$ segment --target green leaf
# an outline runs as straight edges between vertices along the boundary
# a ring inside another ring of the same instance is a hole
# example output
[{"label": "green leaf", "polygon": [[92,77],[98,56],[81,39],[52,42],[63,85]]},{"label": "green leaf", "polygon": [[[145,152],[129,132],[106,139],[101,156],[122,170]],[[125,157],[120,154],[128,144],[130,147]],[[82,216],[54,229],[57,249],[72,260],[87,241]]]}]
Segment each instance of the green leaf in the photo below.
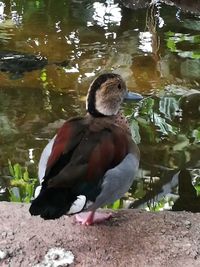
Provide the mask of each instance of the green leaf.
[{"label": "green leaf", "polygon": [[195,185],[197,186],[194,186],[197,192],[197,196],[200,196],[200,185]]},{"label": "green leaf", "polygon": [[112,206],[112,209],[117,210],[120,208],[120,199],[116,201],[115,201]]},{"label": "green leaf", "polygon": [[175,35],[175,33],[171,31],[169,31],[165,33],[165,35],[171,37]]},{"label": "green leaf", "polygon": [[176,52],[177,50],[175,42],[172,38],[170,38],[167,40],[167,44],[166,44],[170,51],[172,52]]},{"label": "green leaf", "polygon": [[14,174],[14,170],[10,160],[8,160],[8,163],[9,171],[12,177],[16,176]]},{"label": "green leaf", "polygon": [[10,195],[10,201],[17,202],[30,202],[32,197],[34,193],[35,188],[38,183],[38,179],[36,178],[30,178],[29,172],[27,167],[23,167],[18,163],[16,163],[13,167],[10,161],[8,161],[9,169],[12,176],[12,178],[10,182],[11,188],[9,189]]},{"label": "green leaf", "polygon": [[16,164],[15,164],[13,168],[14,168],[14,177],[17,179],[21,179],[22,177],[22,171],[21,167],[18,163]]},{"label": "green leaf", "polygon": [[15,187],[14,187],[9,190],[10,194],[10,200],[14,202],[21,202],[20,192],[19,188]]},{"label": "green leaf", "polygon": [[24,173],[23,172],[23,177],[24,181],[29,181],[29,174],[26,166]]},{"label": "green leaf", "polygon": [[137,188],[133,194],[134,198],[135,198],[139,199],[144,197],[146,194],[146,190],[144,190],[144,185],[143,181],[141,181],[137,183]]}]

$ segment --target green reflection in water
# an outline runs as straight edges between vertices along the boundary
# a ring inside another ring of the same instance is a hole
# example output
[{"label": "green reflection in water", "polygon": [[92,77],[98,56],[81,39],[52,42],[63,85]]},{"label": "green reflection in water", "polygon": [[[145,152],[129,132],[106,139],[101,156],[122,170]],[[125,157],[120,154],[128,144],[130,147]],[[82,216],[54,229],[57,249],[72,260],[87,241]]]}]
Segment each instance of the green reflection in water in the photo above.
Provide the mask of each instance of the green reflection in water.
[{"label": "green reflection in water", "polygon": [[[27,165],[32,175],[36,173],[39,156],[48,139],[52,137],[63,120],[73,115],[85,115],[85,97],[88,87],[94,76],[105,71],[114,71],[120,73],[125,79],[130,90],[140,92],[149,97],[136,106],[129,104],[124,105],[124,111],[130,120],[133,137],[139,144],[141,152],[141,169],[128,197],[115,204],[115,208],[123,206],[144,207],[150,206],[156,209],[162,208],[172,199],[162,200],[165,195],[172,192],[177,193],[178,180],[173,178],[180,168],[186,167],[197,172],[191,176],[198,188],[200,161],[199,157],[200,135],[199,110],[199,49],[200,45],[199,32],[200,17],[193,15],[189,15],[179,9],[161,4],[153,7],[136,10],[127,9],[120,2],[108,0],[100,1],[63,1],[21,1],[2,1],[3,5],[0,17],[0,36],[1,50],[17,51],[34,55],[40,55],[48,59],[48,63],[45,68],[23,73],[18,79],[13,80],[10,73],[0,72],[0,184],[0,199],[8,199],[10,195],[6,194],[7,180],[2,178],[9,175],[7,163],[9,158],[13,163],[18,162],[23,166]],[[70,62],[67,67],[54,64],[66,60]]]}]

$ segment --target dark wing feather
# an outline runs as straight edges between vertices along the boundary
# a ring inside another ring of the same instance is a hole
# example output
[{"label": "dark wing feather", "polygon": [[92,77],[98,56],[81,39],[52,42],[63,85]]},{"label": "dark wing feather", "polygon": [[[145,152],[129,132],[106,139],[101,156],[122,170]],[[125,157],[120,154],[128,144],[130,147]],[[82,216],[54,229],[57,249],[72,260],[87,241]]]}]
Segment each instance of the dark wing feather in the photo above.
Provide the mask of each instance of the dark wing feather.
[{"label": "dark wing feather", "polygon": [[56,138],[53,145],[51,154],[48,160],[44,180],[49,180],[51,176],[52,177],[56,175],[70,160],[73,152],[77,146],[80,142],[84,135],[87,127],[84,123],[83,119],[76,118],[65,122],[64,124],[59,130],[56,136]]},{"label": "dark wing feather", "polygon": [[[120,128],[114,125],[101,125],[96,128],[82,120],[76,121],[67,121],[59,131],[52,149],[52,153],[49,158],[42,188],[40,195],[34,200],[30,209],[31,214],[36,215],[40,214],[43,218],[56,218],[67,212],[78,195],[84,194],[88,200],[94,201],[98,194],[100,193],[102,181],[104,175],[107,170],[116,166],[125,157],[128,152],[128,147],[129,139],[124,131]],[[57,195],[62,193],[64,201],[60,202],[57,200],[62,197]],[[44,212],[37,206],[43,206]],[[52,193],[50,202],[49,200],[50,191]]]}]

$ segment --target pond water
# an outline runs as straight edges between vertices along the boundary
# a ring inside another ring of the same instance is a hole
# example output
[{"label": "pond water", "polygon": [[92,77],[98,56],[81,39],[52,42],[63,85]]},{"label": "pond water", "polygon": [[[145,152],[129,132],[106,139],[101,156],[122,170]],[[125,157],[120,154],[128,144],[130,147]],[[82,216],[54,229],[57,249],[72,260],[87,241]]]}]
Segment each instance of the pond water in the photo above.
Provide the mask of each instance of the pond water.
[{"label": "pond water", "polygon": [[[85,98],[88,86],[95,76],[106,71],[113,71],[121,74],[125,80],[130,90],[143,94],[146,98],[138,104],[126,103],[123,108],[130,121],[133,135],[139,146],[141,153],[141,164],[137,179],[134,183],[128,195],[118,203],[114,207],[128,206],[135,208],[144,208],[152,210],[158,210],[172,207],[180,193],[185,209],[197,211],[200,201],[196,194],[199,190],[200,172],[200,41],[200,15],[187,12],[178,7],[157,3],[153,6],[134,10],[126,7],[119,1],[108,0],[100,1],[59,0],[23,1],[5,1],[0,2],[0,52],[18,52],[41,56],[47,59],[48,63],[41,68],[30,71],[0,71],[0,200],[11,200],[11,194],[16,192],[17,188],[10,185],[9,159],[13,164],[18,163],[22,166],[28,166],[29,176],[36,176],[39,157],[42,150],[64,119],[73,116],[85,114]],[[55,64],[67,61],[67,64]],[[189,207],[188,202],[193,204]]]}]

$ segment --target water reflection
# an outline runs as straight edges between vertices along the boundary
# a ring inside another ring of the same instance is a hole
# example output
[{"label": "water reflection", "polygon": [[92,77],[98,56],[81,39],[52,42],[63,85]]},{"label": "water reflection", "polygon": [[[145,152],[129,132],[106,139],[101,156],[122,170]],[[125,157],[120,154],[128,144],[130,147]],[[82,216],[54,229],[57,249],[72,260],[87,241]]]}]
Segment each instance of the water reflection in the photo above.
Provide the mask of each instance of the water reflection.
[{"label": "water reflection", "polygon": [[140,49],[144,52],[150,53],[153,52],[152,45],[152,34],[149,32],[140,32],[139,35],[140,42],[141,44],[139,45],[139,49]]},{"label": "water reflection", "polygon": [[0,23],[2,23],[4,21],[5,17],[4,11],[5,5],[3,2],[0,2]]},{"label": "water reflection", "polygon": [[[124,205],[131,201],[133,207],[148,207],[150,203],[156,208],[170,205],[171,198],[170,194],[173,190],[177,191],[178,179],[172,179],[181,167],[185,167],[191,170],[200,169],[199,149],[200,141],[199,106],[199,59],[199,47],[200,43],[199,32],[200,16],[185,13],[180,9],[159,3],[150,8],[146,8],[146,0],[140,9],[129,9],[123,6],[122,1],[107,0],[97,1],[68,1],[62,0],[57,2],[45,0],[37,1],[10,1],[6,0],[0,2],[0,36],[1,50],[17,51],[31,55],[39,55],[48,59],[48,63],[41,69],[36,69],[30,72],[25,71],[22,76],[12,80],[9,74],[0,72],[0,104],[0,171],[1,177],[8,175],[7,163],[8,159],[30,166],[31,171],[35,171],[41,151],[48,139],[53,136],[57,127],[61,124],[63,119],[73,115],[81,115],[85,113],[84,100],[88,86],[94,76],[105,71],[114,71],[121,74],[126,81],[130,90],[138,91],[149,97],[135,107],[127,103],[124,107],[125,113],[129,116],[134,138],[139,142],[142,157],[141,170],[127,200],[124,201]],[[9,198],[6,191],[7,181],[1,179],[0,197]],[[62,62],[68,60],[70,65],[64,66],[57,66],[54,62]],[[168,200],[161,200],[168,193]],[[199,182],[195,177],[195,189]],[[125,5],[129,7],[128,1],[123,1]],[[154,206],[156,200],[159,204]]]},{"label": "water reflection", "polygon": [[93,3],[94,13],[92,17],[94,21],[95,22],[88,21],[90,27],[96,23],[100,26],[107,30],[110,27],[108,26],[115,25],[120,26],[121,18],[122,18],[121,13],[121,9],[118,4],[115,4],[113,0],[106,0],[105,3],[95,2]]}]

